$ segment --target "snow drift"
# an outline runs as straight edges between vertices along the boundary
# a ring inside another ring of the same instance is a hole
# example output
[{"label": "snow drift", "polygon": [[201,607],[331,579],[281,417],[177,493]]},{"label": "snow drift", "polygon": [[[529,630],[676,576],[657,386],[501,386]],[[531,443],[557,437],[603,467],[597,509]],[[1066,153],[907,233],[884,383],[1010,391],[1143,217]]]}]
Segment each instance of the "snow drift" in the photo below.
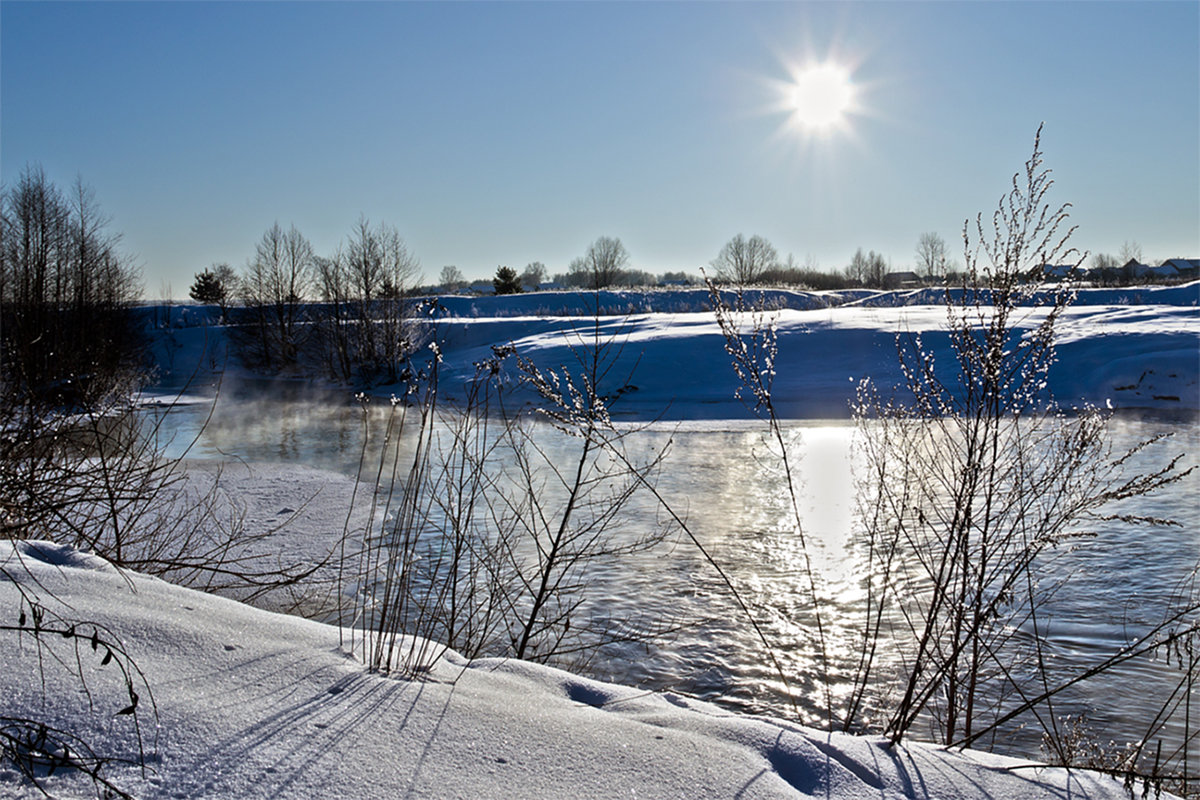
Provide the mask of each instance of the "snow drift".
[{"label": "snow drift", "polygon": [[[434,797],[861,798],[1128,798],[1120,781],[972,751],[952,751],[921,744],[891,747],[883,739],[822,733],[772,718],[738,716],[676,693],[654,694],[577,677],[559,670],[522,662],[486,659],[469,662],[449,652],[418,681],[370,673],[340,644],[338,629],[295,617],[278,615],[132,573],[121,574],[98,559],[42,543],[0,543],[0,608],[15,616],[21,587],[81,625],[102,624],[122,639],[153,693],[154,715],[147,698],[141,712],[149,759],[144,771],[133,764],[110,766],[110,780],[139,797],[190,798]],[[26,634],[0,648],[0,691],[7,715],[33,717],[82,736],[101,753],[128,759],[137,754],[130,718],[113,716],[123,700],[98,658],[82,664],[93,699],[81,695],[79,681],[53,659],[62,641],[36,642]],[[45,787],[58,797],[90,796],[93,790],[83,775],[61,772],[45,778]],[[25,798],[43,796],[13,770],[0,768],[0,795]]]}]

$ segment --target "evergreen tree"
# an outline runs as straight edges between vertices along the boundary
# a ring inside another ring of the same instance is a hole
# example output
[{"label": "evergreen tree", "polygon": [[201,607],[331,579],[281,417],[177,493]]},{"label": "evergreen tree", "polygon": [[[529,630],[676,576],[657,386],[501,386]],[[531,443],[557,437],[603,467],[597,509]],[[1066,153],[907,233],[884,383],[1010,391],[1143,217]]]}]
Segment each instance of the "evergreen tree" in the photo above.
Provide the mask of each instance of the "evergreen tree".
[{"label": "evergreen tree", "polygon": [[519,293],[523,291],[520,278],[514,269],[506,266],[502,266],[497,269],[496,275],[493,280],[493,284],[494,290],[497,295]]},{"label": "evergreen tree", "polygon": [[196,274],[194,282],[190,288],[189,295],[195,301],[202,304],[215,304],[223,306],[227,294],[225,286],[218,276],[208,269],[207,269],[200,273]]}]

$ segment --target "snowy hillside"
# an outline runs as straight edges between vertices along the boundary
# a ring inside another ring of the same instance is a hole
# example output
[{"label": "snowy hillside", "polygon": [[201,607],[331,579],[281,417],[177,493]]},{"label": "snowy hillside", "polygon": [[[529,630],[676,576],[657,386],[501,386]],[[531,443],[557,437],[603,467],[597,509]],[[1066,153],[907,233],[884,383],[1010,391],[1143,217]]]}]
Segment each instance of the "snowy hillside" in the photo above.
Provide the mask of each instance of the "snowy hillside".
[{"label": "snowy hillside", "polygon": [[[131,715],[113,716],[128,701],[114,667],[86,645],[97,623],[122,640],[145,680],[139,714],[148,765],[110,764],[107,775],[119,788],[143,798],[616,798],[936,798],[1129,798],[1118,780],[970,751],[958,752],[917,744],[891,748],[881,739],[826,734],[769,718],[741,717],[674,693],[655,694],[594,681],[530,663],[487,659],[469,663],[449,652],[419,681],[370,674],[340,643],[337,629],[299,618],[278,615],[134,574],[120,574],[104,561],[48,543],[0,543],[0,606],[13,615],[22,602],[17,589],[37,595],[55,612],[79,622],[76,639],[43,635],[41,648],[28,633],[0,650],[0,694],[9,717],[31,717],[82,736],[101,754],[127,759],[137,757],[137,743]],[[59,797],[93,797],[92,785],[78,772],[62,771],[44,778],[45,787]],[[0,769],[0,795],[16,798],[42,797],[14,769]],[[91,693],[91,707],[72,671],[77,653]]]},{"label": "snowy hillside", "polygon": [[[709,419],[742,417],[749,413],[734,396],[736,380],[725,353],[723,338],[704,290],[666,290],[645,292],[542,292],[494,297],[440,297],[431,335],[440,345],[445,362],[442,387],[453,398],[475,374],[475,364],[491,356],[493,346],[509,344],[543,370],[576,363],[573,352],[596,334],[620,347],[605,393],[622,392],[613,413],[625,418]],[[1061,404],[1190,412],[1200,411],[1200,284],[1164,288],[1084,289],[1059,325],[1059,361],[1050,377],[1050,389]],[[846,418],[856,383],[865,377],[886,388],[901,382],[896,356],[896,337],[920,333],[943,365],[951,364],[940,290],[811,292],[768,290],[750,293],[746,299],[769,308],[780,339],[775,390],[778,412],[792,418]],[[172,309],[171,327],[155,329],[160,380],[166,387],[181,386],[197,367],[220,369],[230,364],[215,309],[185,306]],[[1036,311],[1017,326],[1028,330],[1040,320]],[[161,308],[146,309],[147,321],[164,319]],[[372,389],[385,397],[391,386]]]}]

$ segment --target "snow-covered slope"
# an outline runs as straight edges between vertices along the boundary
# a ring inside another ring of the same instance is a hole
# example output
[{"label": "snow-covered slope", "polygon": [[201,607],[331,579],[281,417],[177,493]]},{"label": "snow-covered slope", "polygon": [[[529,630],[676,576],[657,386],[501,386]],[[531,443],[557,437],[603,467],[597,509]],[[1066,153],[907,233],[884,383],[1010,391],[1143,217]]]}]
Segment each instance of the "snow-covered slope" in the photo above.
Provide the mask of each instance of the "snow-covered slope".
[{"label": "snow-covered slope", "polygon": [[[575,353],[586,348],[596,333],[617,353],[604,393],[614,393],[626,383],[630,388],[612,408],[616,414],[645,419],[663,415],[672,419],[731,418],[747,413],[734,396],[737,386],[719,327],[710,312],[644,314],[587,319],[564,317],[453,318],[439,321],[437,329],[448,374],[442,386],[462,385],[474,375],[474,364],[490,355],[492,345],[509,343],[543,370],[578,365]],[[1200,308],[1170,305],[1138,306],[1075,305],[1060,322],[1059,359],[1050,377],[1050,389],[1061,404],[1070,407],[1088,403],[1104,407],[1194,411],[1200,409]],[[896,354],[897,338],[919,333],[940,364],[949,367],[952,363],[943,306],[853,307],[776,311],[772,317],[778,336],[774,397],[781,416],[796,418],[847,417],[857,383],[865,377],[886,388],[903,382]],[[1023,330],[1038,324],[1038,313],[1021,320]]]},{"label": "snow-covered slope", "polygon": [[[641,692],[522,662],[494,660],[469,662],[449,653],[420,681],[371,674],[340,645],[337,629],[294,617],[278,615],[134,574],[121,574],[99,559],[44,543],[0,543],[0,612],[14,625],[20,601],[18,586],[40,598],[90,636],[89,623],[101,623],[122,639],[152,692],[156,717],[146,696],[140,714],[150,759],[144,772],[130,765],[112,765],[109,776],[120,788],[145,798],[505,798],[947,798],[1128,798],[1120,783],[1103,776],[1048,768],[977,752],[949,752],[930,746],[889,747],[883,740],[825,734],[772,719],[737,716],[684,696]],[[126,702],[113,667],[84,645],[82,666],[92,693],[92,711],[77,679],[51,656],[55,652],[73,664],[73,640],[46,636],[43,650],[27,635],[0,632],[0,694],[4,715],[30,717],[81,735],[100,753],[129,759],[137,753],[130,716],[113,716]],[[58,772],[44,783],[58,797],[90,796],[92,787],[80,774]],[[12,769],[0,767],[0,796],[41,797]]]},{"label": "snow-covered slope", "polygon": [[[454,397],[475,374],[475,364],[491,356],[494,345],[512,344],[542,370],[577,364],[574,349],[587,346],[597,332],[619,352],[602,393],[624,392],[612,410],[619,416],[638,419],[700,419],[744,417],[748,412],[734,396],[736,380],[704,290],[668,290],[653,292],[544,292],[496,297],[443,297],[433,332],[444,358],[442,388]],[[1086,403],[1117,408],[1193,412],[1200,410],[1200,286],[1199,282],[1177,287],[1084,290],[1059,325],[1059,360],[1050,376],[1050,388],[1059,402],[1068,407]],[[771,309],[779,337],[775,398],[778,411],[787,418],[846,417],[857,381],[867,377],[884,388],[901,382],[896,355],[896,337],[920,332],[941,365],[951,365],[940,289],[903,292],[807,292],[764,290],[758,299]],[[171,327],[156,329],[155,356],[164,387],[179,387],[200,368],[200,374],[237,361],[226,357],[223,331],[213,308],[174,308]],[[1022,323],[1027,329],[1039,321],[1036,311]],[[147,308],[147,319],[163,319],[162,313]],[[384,397],[393,387],[375,387]]]}]

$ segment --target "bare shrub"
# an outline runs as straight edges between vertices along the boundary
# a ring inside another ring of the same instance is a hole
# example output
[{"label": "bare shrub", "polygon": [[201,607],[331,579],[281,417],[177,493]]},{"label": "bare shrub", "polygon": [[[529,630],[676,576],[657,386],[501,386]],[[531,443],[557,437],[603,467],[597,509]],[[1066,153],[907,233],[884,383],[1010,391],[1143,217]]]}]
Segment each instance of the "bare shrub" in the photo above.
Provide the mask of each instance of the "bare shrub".
[{"label": "bare shrub", "polygon": [[222,488],[219,474],[205,485],[189,480],[184,459],[191,445],[186,443],[180,457],[167,457],[162,414],[153,418],[138,410],[135,398],[112,397],[105,406],[74,415],[52,414],[33,415],[6,395],[0,397],[0,539],[46,540],[97,554],[118,567],[158,576],[202,590],[224,593],[249,602],[274,593],[278,599],[297,591],[320,569],[321,563],[288,562],[263,544],[276,530],[250,531],[244,524],[243,512]]},{"label": "bare shrub", "polygon": [[362,544],[351,541],[349,527],[343,532],[339,597],[352,599],[338,609],[343,626],[343,642],[373,670],[415,676],[450,647],[468,656],[496,653],[499,631],[496,541],[500,539],[488,526],[486,495],[491,492],[494,453],[499,441],[490,426],[508,424],[493,417],[491,407],[495,386],[486,378],[472,384],[463,408],[441,408],[437,388],[441,361],[436,345],[427,364],[408,367],[404,394],[393,397],[383,416],[383,431],[373,433],[369,398],[362,395],[364,443],[349,519],[356,506],[367,505],[368,531]]},{"label": "bare shrub", "polygon": [[620,528],[626,509],[637,494],[654,485],[654,477],[667,454],[665,449],[640,462],[629,457],[625,443],[636,429],[617,430],[610,416],[610,406],[629,390],[631,375],[615,372],[625,342],[620,331],[606,335],[597,312],[590,325],[570,332],[569,349],[576,363],[545,371],[517,354],[521,379],[534,389],[539,399],[537,414],[578,446],[573,456],[562,465],[539,444],[537,428],[526,423],[507,428],[508,449],[516,468],[499,494],[501,529],[516,531],[517,541],[503,549],[517,583],[504,596],[504,608],[509,611],[509,635],[514,656],[541,661],[591,650],[605,644],[649,638],[650,631],[629,620],[611,620],[594,614],[580,619],[592,571],[603,567],[606,561],[623,558],[656,546],[671,533],[671,524],[634,536]]},{"label": "bare shrub", "polygon": [[[863,381],[853,408],[865,472],[860,489],[860,531],[856,543],[863,600],[855,615],[857,631],[848,663],[833,663],[823,622],[826,602],[797,519],[807,591],[817,621],[814,640],[822,683],[850,682],[845,696],[826,695],[828,718],[846,729],[881,729],[897,742],[927,724],[929,735],[947,744],[972,745],[1005,726],[1039,724],[1058,760],[1068,762],[1084,751],[1059,722],[1055,704],[1066,691],[1133,659],[1168,653],[1182,666],[1180,681],[1160,717],[1181,709],[1186,718],[1184,740],[1150,756],[1141,744],[1121,766],[1125,773],[1188,781],[1187,750],[1198,736],[1189,717],[1197,663],[1193,652],[1200,625],[1200,596],[1180,591],[1157,618],[1132,631],[1126,644],[1076,668],[1051,670],[1053,639],[1045,617],[1052,593],[1069,589],[1070,542],[1086,535],[1092,522],[1165,525],[1168,521],[1125,511],[1118,503],[1162,490],[1190,473],[1178,455],[1147,471],[1132,468],[1133,456],[1160,443],[1157,439],[1118,451],[1108,440],[1109,414],[1093,408],[1062,410],[1047,391],[1047,375],[1054,364],[1056,325],[1075,296],[1071,282],[1045,282],[1041,266],[1081,257],[1069,248],[1068,206],[1049,206],[1050,173],[1042,167],[1039,131],[1032,156],[986,227],[981,216],[964,230],[966,266],[944,293],[952,358],[940,363],[919,335],[901,335],[896,342],[905,381],[897,392]],[[714,289],[714,307],[747,403],[766,421],[793,498],[799,477],[790,467],[771,399],[777,343],[771,316],[763,309],[730,306]],[[1164,732],[1160,718],[1148,724],[1147,740]]]},{"label": "bare shrub", "polygon": [[[958,286],[945,292],[952,359],[949,370],[939,366],[919,335],[898,339],[906,392],[901,398],[886,397],[864,382],[855,408],[867,460],[878,480],[871,488],[867,550],[884,564],[867,564],[867,580],[881,581],[869,595],[880,606],[867,611],[877,619],[891,611],[904,619],[895,641],[905,667],[885,728],[897,740],[911,729],[922,714],[930,714],[944,743],[977,741],[988,720],[1004,719],[1012,705],[1033,709],[1020,665],[1027,658],[1045,681],[1045,624],[1038,614],[1054,586],[1047,571],[1061,544],[1084,533],[1087,521],[1103,518],[1115,502],[1152,493],[1182,478],[1178,456],[1148,474],[1129,474],[1130,452],[1114,452],[1106,434],[1109,415],[1089,407],[1064,414],[1046,391],[1047,376],[1055,360],[1055,326],[1075,295],[1069,280],[1050,285],[1040,281],[1040,266],[1081,257],[1068,247],[1067,206],[1052,207],[1045,200],[1053,181],[1041,164],[1040,133],[1032,155],[986,229],[980,216],[964,233],[967,260]],[[864,657],[856,687],[861,691],[872,684],[872,661]],[[1127,523],[1159,524],[1163,521],[1144,516],[1122,515]]]},{"label": "bare shrub", "polygon": [[[833,673],[820,576],[813,568],[813,555],[805,533],[800,506],[800,478],[789,455],[789,441],[774,402],[773,386],[776,373],[775,365],[778,352],[778,340],[774,311],[767,306],[761,294],[748,302],[747,294],[739,290],[731,297],[710,279],[708,285],[711,305],[723,336],[725,349],[739,384],[734,394],[766,425],[769,453],[781,466],[783,483],[788,493],[788,525],[798,541],[801,558],[800,572],[806,599],[814,615],[814,626],[807,639],[816,652],[828,724],[833,724],[834,705],[832,686]],[[767,645],[765,633],[754,623],[759,638]],[[786,687],[787,681],[777,660],[772,657]],[[743,609],[752,623],[755,617],[743,604]]]},{"label": "bare shrub", "polygon": [[[373,469],[372,516],[376,524],[361,551],[349,553],[343,591],[354,592],[353,608],[342,612],[349,623],[349,643],[373,669],[415,674],[448,646],[470,656],[489,655],[576,664],[606,644],[645,640],[669,627],[661,620],[611,619],[587,603],[592,581],[606,563],[655,547],[669,533],[666,527],[635,537],[619,527],[626,507],[652,480],[665,452],[637,464],[622,451],[626,431],[618,431],[609,417],[609,404],[628,385],[610,372],[618,357],[620,343],[602,334],[598,316],[594,328],[576,331],[572,347],[577,364],[543,372],[508,347],[497,347],[493,357],[480,363],[463,406],[442,405],[437,393],[438,357],[413,374],[406,397],[393,399]],[[541,401],[536,417],[514,411],[505,402],[513,357],[517,357],[516,382],[532,387]],[[565,436],[579,446],[568,464],[549,453],[545,436]]]},{"label": "bare shrub", "polygon": [[[139,697],[150,698],[146,682],[117,638],[99,624],[66,618],[50,610],[57,597],[38,597],[20,585],[28,572],[20,558],[21,548],[62,546],[94,552],[122,569],[135,569],[207,589],[231,591],[247,599],[311,575],[312,567],[284,567],[251,550],[254,539],[231,517],[219,520],[216,490],[198,494],[186,483],[181,460],[165,457],[159,427],[140,416],[135,399],[142,383],[140,340],[129,307],[138,292],[136,271],[116,253],[117,237],[108,234],[91,192],[79,182],[68,200],[37,170],[29,169],[12,191],[4,192],[0,255],[0,424],[0,540],[42,540],[42,544],[12,544],[15,557],[0,564],[0,577],[16,586],[22,598],[15,625],[0,625],[0,632],[32,640],[45,667],[54,664],[77,682],[92,712],[91,661],[120,674],[126,702],[114,715],[133,722],[138,743],[136,761],[144,764]],[[120,759],[93,751],[85,730],[61,730],[43,720],[1,717],[0,750],[39,789],[41,776],[56,769],[75,768],[88,777],[100,796],[127,796],[106,778],[106,768]]]}]

